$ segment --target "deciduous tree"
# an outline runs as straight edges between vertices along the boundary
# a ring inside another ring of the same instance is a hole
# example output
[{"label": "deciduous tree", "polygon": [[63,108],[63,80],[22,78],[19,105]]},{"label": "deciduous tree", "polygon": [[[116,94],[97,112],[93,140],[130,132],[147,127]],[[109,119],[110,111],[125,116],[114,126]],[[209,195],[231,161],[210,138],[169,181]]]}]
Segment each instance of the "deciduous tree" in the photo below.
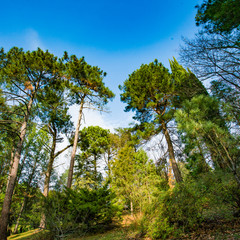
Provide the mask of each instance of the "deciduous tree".
[{"label": "deciduous tree", "polygon": [[81,152],[78,159],[78,167],[79,171],[78,173],[79,177],[83,177],[88,183],[88,187],[92,188],[96,188],[101,186],[102,179],[102,175],[99,169],[99,162],[101,159],[103,160],[104,154],[109,151],[110,145],[110,134],[109,130],[104,129],[98,126],[91,126],[83,129],[80,133],[80,142],[79,144]]}]

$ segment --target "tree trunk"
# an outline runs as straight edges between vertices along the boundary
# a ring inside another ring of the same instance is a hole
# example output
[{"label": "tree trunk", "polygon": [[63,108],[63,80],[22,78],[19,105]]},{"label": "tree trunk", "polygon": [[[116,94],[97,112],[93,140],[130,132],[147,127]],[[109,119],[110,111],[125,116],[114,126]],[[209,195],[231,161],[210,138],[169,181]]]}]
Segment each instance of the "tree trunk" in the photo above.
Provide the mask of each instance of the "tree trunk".
[{"label": "tree trunk", "polygon": [[201,158],[201,162],[198,164],[202,165],[200,166],[201,168],[201,172],[203,169],[203,172],[209,172],[210,168],[205,159],[203,152],[203,150],[198,140],[197,141],[197,146],[199,150]]},{"label": "tree trunk", "polygon": [[30,189],[32,180],[35,173],[37,163],[38,159],[37,157],[36,160],[35,160],[31,175],[29,177],[28,183],[25,196],[24,195],[24,199],[20,210],[16,224],[14,229],[13,234],[16,234],[18,229],[19,222],[24,209],[28,199],[27,195]]},{"label": "tree trunk", "polygon": [[171,190],[174,186],[174,182],[175,184],[174,177],[172,171],[172,165],[171,160],[169,165],[168,172],[168,184]]},{"label": "tree trunk", "polygon": [[166,122],[162,122],[163,131],[165,136],[165,138],[167,142],[169,155],[169,160],[171,164],[173,170],[174,176],[176,180],[177,183],[182,182],[182,178],[181,173],[178,167],[177,163],[175,159],[174,151],[171,139],[165,123]]},{"label": "tree trunk", "polygon": [[13,160],[13,162],[11,170],[9,174],[9,180],[4,200],[2,207],[2,211],[0,221],[0,240],[6,240],[7,238],[7,229],[10,210],[13,193],[17,176],[18,169],[20,158],[25,136],[26,135],[27,125],[30,113],[30,112],[33,102],[34,95],[32,93],[32,95],[28,103],[27,110],[21,127],[20,134],[20,139],[17,145],[15,154]]},{"label": "tree trunk", "polygon": [[67,188],[71,188],[73,175],[74,161],[76,153],[78,140],[79,135],[80,125],[82,117],[83,108],[84,102],[84,97],[83,97],[80,104],[80,108],[79,113],[77,125],[75,133],[74,141],[73,146],[72,152],[71,156],[70,165],[68,176]]},{"label": "tree trunk", "polygon": [[97,158],[95,154],[94,157],[94,161],[93,159],[94,169],[94,179],[96,183],[97,181]]},{"label": "tree trunk", "polygon": [[22,158],[20,167],[19,167],[18,171],[18,175],[16,180],[16,184],[18,184],[19,180],[21,177],[25,162],[27,157],[28,151],[26,151],[25,156]]},{"label": "tree trunk", "polygon": [[19,214],[17,220],[13,233],[13,234],[17,234],[18,230],[18,226],[20,221],[21,216],[25,207],[25,205],[27,201],[27,192],[25,196],[24,195],[24,200],[23,200]]},{"label": "tree trunk", "polygon": [[[51,175],[53,167],[53,165],[55,157],[56,142],[57,136],[57,131],[54,126],[52,129],[50,125],[49,128],[49,129],[53,137],[53,140],[51,150],[50,157],[47,169],[45,176],[44,186],[44,190],[43,193],[44,197],[46,197],[48,196],[50,180]],[[46,217],[44,212],[43,211],[39,227],[43,229],[46,227]]]},{"label": "tree trunk", "polygon": [[133,203],[131,199],[130,203],[131,215],[133,218],[133,210],[134,212],[133,207]]},{"label": "tree trunk", "polygon": [[[111,170],[110,159],[111,161],[110,153],[110,149],[108,149],[107,158],[107,168],[108,168],[107,172],[108,176],[108,179],[111,179]],[[111,180],[109,183],[109,187],[111,190]]]},{"label": "tree trunk", "polygon": [[[13,162],[15,149],[13,145],[11,152],[11,156],[9,170],[9,174],[11,171],[11,170]],[[10,173],[7,180],[7,182],[6,189],[8,186],[10,178]]]}]

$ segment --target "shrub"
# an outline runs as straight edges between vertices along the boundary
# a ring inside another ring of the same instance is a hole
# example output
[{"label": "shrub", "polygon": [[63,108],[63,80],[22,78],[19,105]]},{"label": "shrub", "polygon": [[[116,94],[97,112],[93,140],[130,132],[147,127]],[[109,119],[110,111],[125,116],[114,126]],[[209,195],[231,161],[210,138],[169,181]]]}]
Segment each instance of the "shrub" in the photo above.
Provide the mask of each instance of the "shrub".
[{"label": "shrub", "polygon": [[239,216],[240,202],[240,190],[231,173],[216,171],[214,172],[204,173],[195,178],[189,177],[185,182],[178,184],[172,189],[161,193],[159,198],[146,210],[142,223],[142,227],[141,231],[148,235],[154,239],[165,239],[169,237],[178,239],[182,233],[186,233],[194,230],[200,227],[202,221],[206,221],[219,219],[219,218],[228,220],[234,217],[235,214]]},{"label": "shrub", "polygon": [[61,192],[54,191],[50,192],[48,197],[45,201],[44,206],[45,206],[46,222],[47,229],[57,238],[61,238],[66,235],[78,232],[95,231],[105,227],[111,223],[113,218],[117,214],[117,209],[114,204],[114,196],[111,192],[107,187],[107,185],[100,188],[90,190],[85,188],[83,189],[71,190],[73,189],[66,189]]},{"label": "shrub", "polygon": [[156,239],[165,239],[170,236],[175,237],[179,236],[180,233],[194,229],[200,225],[201,219],[200,202],[196,195],[192,192],[183,184],[178,184],[174,189],[166,191],[147,211],[143,220],[145,223],[145,229],[144,229],[151,238]]}]

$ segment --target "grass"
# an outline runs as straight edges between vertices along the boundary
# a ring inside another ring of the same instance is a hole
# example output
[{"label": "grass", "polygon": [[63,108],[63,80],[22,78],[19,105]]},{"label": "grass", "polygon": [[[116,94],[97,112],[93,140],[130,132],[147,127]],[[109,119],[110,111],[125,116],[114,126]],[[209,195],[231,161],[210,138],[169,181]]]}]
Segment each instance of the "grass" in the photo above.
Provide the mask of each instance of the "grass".
[{"label": "grass", "polygon": [[[236,219],[235,221],[218,220],[214,219],[216,220],[209,221],[202,224],[202,226],[195,231],[187,234],[183,234],[179,239],[186,240],[194,240],[198,239],[204,240],[208,240],[212,239],[217,240],[235,240],[240,239],[240,219]],[[138,219],[134,218],[129,215],[124,215],[121,224],[116,227],[102,233],[90,234],[91,233],[76,235],[68,236],[67,240],[125,240],[144,239],[140,237],[137,233],[137,225]],[[10,236],[7,240],[47,240],[50,232],[37,229],[23,233]],[[145,240],[149,240],[151,239],[146,237]]]},{"label": "grass", "polygon": [[128,236],[129,234],[127,230],[123,228],[117,228],[115,229],[114,229],[104,233],[86,236],[83,236],[75,238],[71,238],[68,240],[114,240],[119,240],[128,239]]},{"label": "grass", "polygon": [[13,235],[7,238],[7,240],[34,240],[43,239],[47,239],[48,231],[44,231],[40,229],[33,229],[35,230],[31,230],[23,233]]},{"label": "grass", "polygon": [[[131,225],[135,222],[136,218],[131,217],[131,215],[126,215],[124,216],[123,217],[123,221],[119,225],[112,229],[104,232],[105,233],[89,234],[91,233],[84,234],[78,235],[80,236],[69,237],[68,240],[118,240],[131,239],[135,239],[135,235],[137,234],[133,229],[135,228],[131,228]],[[18,234],[8,237],[8,240],[47,240],[48,231],[43,231],[39,229],[34,229],[36,230],[33,230]]]},{"label": "grass", "polygon": [[[77,237],[71,237],[67,239],[69,240],[118,240],[129,239],[133,239],[134,235],[132,231],[131,232],[128,228],[122,227],[117,227],[113,229],[105,232],[92,235],[87,234],[85,235],[81,235]],[[37,239],[46,240],[47,238],[47,233],[42,231],[38,229],[37,229],[14,235],[8,237],[8,240],[39,240]]]}]

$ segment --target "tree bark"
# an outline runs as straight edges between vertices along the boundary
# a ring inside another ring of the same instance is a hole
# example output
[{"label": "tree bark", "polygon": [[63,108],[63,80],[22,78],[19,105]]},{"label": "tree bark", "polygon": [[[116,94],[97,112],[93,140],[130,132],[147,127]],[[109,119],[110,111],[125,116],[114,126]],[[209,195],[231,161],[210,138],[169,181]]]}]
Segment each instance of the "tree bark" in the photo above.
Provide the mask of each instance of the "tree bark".
[{"label": "tree bark", "polygon": [[[13,162],[15,149],[13,145],[11,152],[11,156],[9,169],[9,173],[11,172]],[[6,187],[7,188],[8,187],[10,178],[10,174],[8,176]]]},{"label": "tree bark", "polygon": [[20,219],[28,199],[27,195],[30,189],[32,180],[35,173],[37,163],[38,159],[36,157],[34,164],[31,175],[29,177],[28,183],[25,196],[24,195],[24,199],[19,213],[18,217],[13,233],[16,234],[18,230],[18,227]]},{"label": "tree bark", "polygon": [[169,160],[172,166],[173,171],[174,175],[175,178],[177,183],[182,182],[182,178],[181,173],[179,169],[175,158],[174,151],[171,139],[168,131],[165,122],[162,122],[163,131],[165,136],[165,138],[167,142],[169,155]]},{"label": "tree bark", "polygon": [[[44,186],[44,190],[43,193],[44,197],[47,197],[49,192],[49,188],[51,173],[52,173],[53,165],[55,157],[56,142],[57,138],[57,131],[55,127],[51,128],[51,126],[49,126],[49,129],[52,135],[53,139],[51,150],[50,157],[47,169],[45,176]],[[39,227],[43,229],[46,227],[46,217],[44,212],[43,211]]]},{"label": "tree bark", "polygon": [[77,125],[75,133],[74,141],[73,146],[71,157],[69,171],[68,175],[67,188],[71,188],[73,175],[74,161],[76,153],[78,140],[79,135],[80,125],[82,117],[83,108],[84,102],[84,98],[86,97],[83,97],[80,104],[80,108],[79,113]]},{"label": "tree bark", "polygon": [[35,94],[32,94],[27,106],[27,110],[21,127],[20,134],[20,139],[17,145],[15,154],[13,160],[13,162],[11,170],[9,174],[9,180],[2,208],[2,211],[0,221],[0,240],[7,240],[7,229],[10,210],[13,193],[17,176],[18,168],[21,155],[21,153],[26,133],[28,120],[30,115],[30,111],[33,103],[34,95]]}]

